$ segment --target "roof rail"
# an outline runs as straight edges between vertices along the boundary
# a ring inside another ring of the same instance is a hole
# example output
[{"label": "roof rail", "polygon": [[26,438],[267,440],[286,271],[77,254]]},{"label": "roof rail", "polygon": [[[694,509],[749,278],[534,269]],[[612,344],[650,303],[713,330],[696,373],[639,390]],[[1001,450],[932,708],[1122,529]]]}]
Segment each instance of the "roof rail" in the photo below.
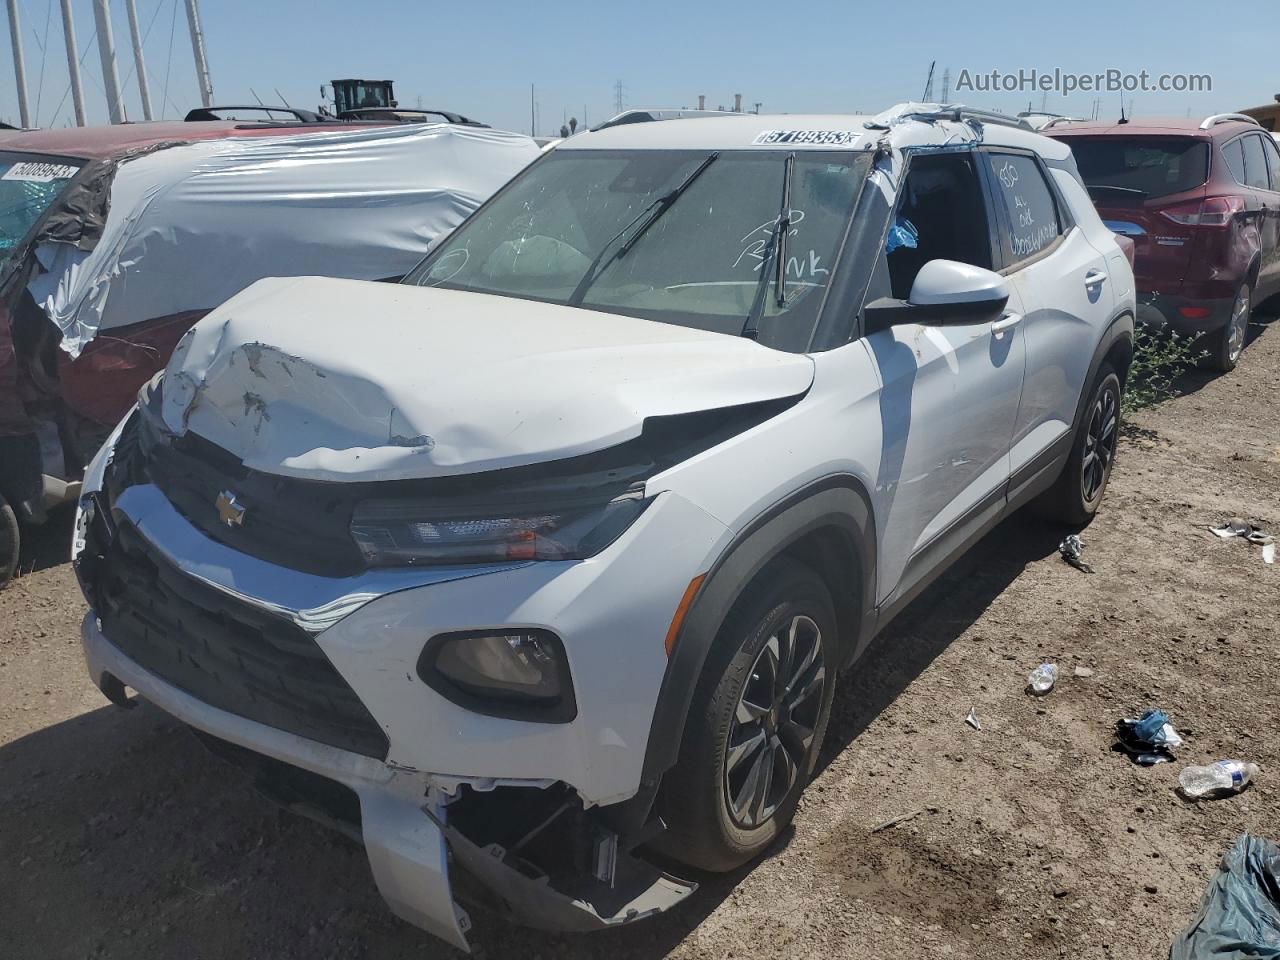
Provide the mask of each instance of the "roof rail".
[{"label": "roof rail", "polygon": [[1255,118],[1240,113],[1222,113],[1209,116],[1200,124],[1199,129],[1206,130],[1220,123],[1231,122],[1243,122],[1252,124],[1256,126],[1261,126]]},{"label": "roof rail", "polygon": [[900,116],[924,120],[949,120],[956,122],[971,121],[1013,127],[1035,133],[1035,128],[1023,118],[1009,116],[998,112],[972,108],[957,104],[945,104],[934,110],[906,110]]}]

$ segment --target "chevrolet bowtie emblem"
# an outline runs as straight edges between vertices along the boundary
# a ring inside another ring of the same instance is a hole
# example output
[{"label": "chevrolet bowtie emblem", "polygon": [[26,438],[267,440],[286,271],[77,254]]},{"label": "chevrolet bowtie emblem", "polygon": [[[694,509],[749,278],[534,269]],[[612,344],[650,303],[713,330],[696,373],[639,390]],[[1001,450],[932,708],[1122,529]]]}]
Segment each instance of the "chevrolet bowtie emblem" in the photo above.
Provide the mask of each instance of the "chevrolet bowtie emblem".
[{"label": "chevrolet bowtie emblem", "polygon": [[235,495],[229,491],[222,491],[215,500],[215,505],[220,521],[228,527],[239,527],[243,525],[246,509],[237,499]]}]

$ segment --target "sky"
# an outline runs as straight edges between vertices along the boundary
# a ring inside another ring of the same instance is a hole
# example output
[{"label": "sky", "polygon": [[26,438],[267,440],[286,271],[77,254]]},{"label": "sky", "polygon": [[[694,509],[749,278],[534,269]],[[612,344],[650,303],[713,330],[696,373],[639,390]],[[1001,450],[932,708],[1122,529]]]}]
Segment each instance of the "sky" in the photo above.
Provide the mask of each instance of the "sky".
[{"label": "sky", "polygon": [[[216,103],[280,102],[316,109],[322,83],[344,76],[394,80],[400,105],[444,108],[505,128],[529,132],[532,84],[541,135],[553,135],[570,115],[594,124],[613,114],[620,81],[624,107],[690,107],[705,93],[708,107],[729,106],[740,92],[746,107],[766,113],[873,112],[922,95],[930,63],[936,61],[935,98],[940,98],[944,68],[958,76],[1033,69],[1083,74],[1104,71],[1209,74],[1212,92],[1124,94],[1136,115],[1201,115],[1269,103],[1280,90],[1280,60],[1275,55],[1280,16],[1275,0],[1236,0],[1207,21],[1203,3],[1181,0],[1152,3],[1081,0],[1069,3],[945,2],[877,3],[650,0],[628,4],[569,1],[440,3],[379,0],[200,0]],[[183,0],[136,0],[153,103],[174,119],[200,103]],[[73,123],[59,0],[18,0],[30,103],[39,127]],[[1050,111],[1088,117],[1102,95],[1101,117],[1118,117],[1122,94],[952,91],[952,100],[1013,113],[1044,102]],[[92,0],[72,0],[89,123],[108,122]],[[142,118],[124,0],[110,0],[117,61],[129,120]],[[0,119],[17,123],[18,111],[11,46],[0,40]]]}]

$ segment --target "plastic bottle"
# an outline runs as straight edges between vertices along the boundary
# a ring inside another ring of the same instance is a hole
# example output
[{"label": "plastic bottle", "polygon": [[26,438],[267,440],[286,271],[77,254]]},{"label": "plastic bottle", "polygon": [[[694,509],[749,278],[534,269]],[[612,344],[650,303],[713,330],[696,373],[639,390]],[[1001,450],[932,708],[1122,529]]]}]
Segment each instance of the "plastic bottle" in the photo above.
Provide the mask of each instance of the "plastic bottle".
[{"label": "plastic bottle", "polygon": [[1190,798],[1199,798],[1219,790],[1239,791],[1255,778],[1259,771],[1255,764],[1232,759],[1218,760],[1207,766],[1187,766],[1179,774],[1179,783],[1184,794]]},{"label": "plastic bottle", "polygon": [[1040,695],[1048,693],[1055,685],[1058,674],[1058,665],[1050,663],[1042,663],[1028,676],[1028,685],[1035,694]]}]

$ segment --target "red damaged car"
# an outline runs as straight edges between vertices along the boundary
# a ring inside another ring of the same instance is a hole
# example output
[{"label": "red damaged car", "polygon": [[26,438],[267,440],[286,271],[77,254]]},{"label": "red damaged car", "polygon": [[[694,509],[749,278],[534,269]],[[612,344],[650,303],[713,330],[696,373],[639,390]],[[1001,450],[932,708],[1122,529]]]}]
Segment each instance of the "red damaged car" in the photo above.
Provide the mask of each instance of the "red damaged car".
[{"label": "red damaged car", "polygon": [[48,507],[77,497],[83,466],[133,401],[138,389],[164,366],[179,338],[208,311],[261,277],[319,275],[361,279],[398,279],[423,257],[432,241],[449,231],[541,152],[530,137],[483,128],[446,124],[388,125],[327,124],[277,125],[208,122],[139,124],[13,134],[0,141],[0,586],[12,575],[18,557],[20,528],[44,521]]},{"label": "red damaged car", "polygon": [[1043,132],[1070,145],[1080,173],[1104,222],[1116,233],[1133,239],[1140,322],[1200,337],[1214,367],[1227,372],[1235,367],[1244,346],[1249,319],[1254,307],[1280,291],[1280,150],[1272,136],[1251,118],[1237,114],[1221,114],[1202,119],[1139,120],[1117,123],[1064,123]]}]

